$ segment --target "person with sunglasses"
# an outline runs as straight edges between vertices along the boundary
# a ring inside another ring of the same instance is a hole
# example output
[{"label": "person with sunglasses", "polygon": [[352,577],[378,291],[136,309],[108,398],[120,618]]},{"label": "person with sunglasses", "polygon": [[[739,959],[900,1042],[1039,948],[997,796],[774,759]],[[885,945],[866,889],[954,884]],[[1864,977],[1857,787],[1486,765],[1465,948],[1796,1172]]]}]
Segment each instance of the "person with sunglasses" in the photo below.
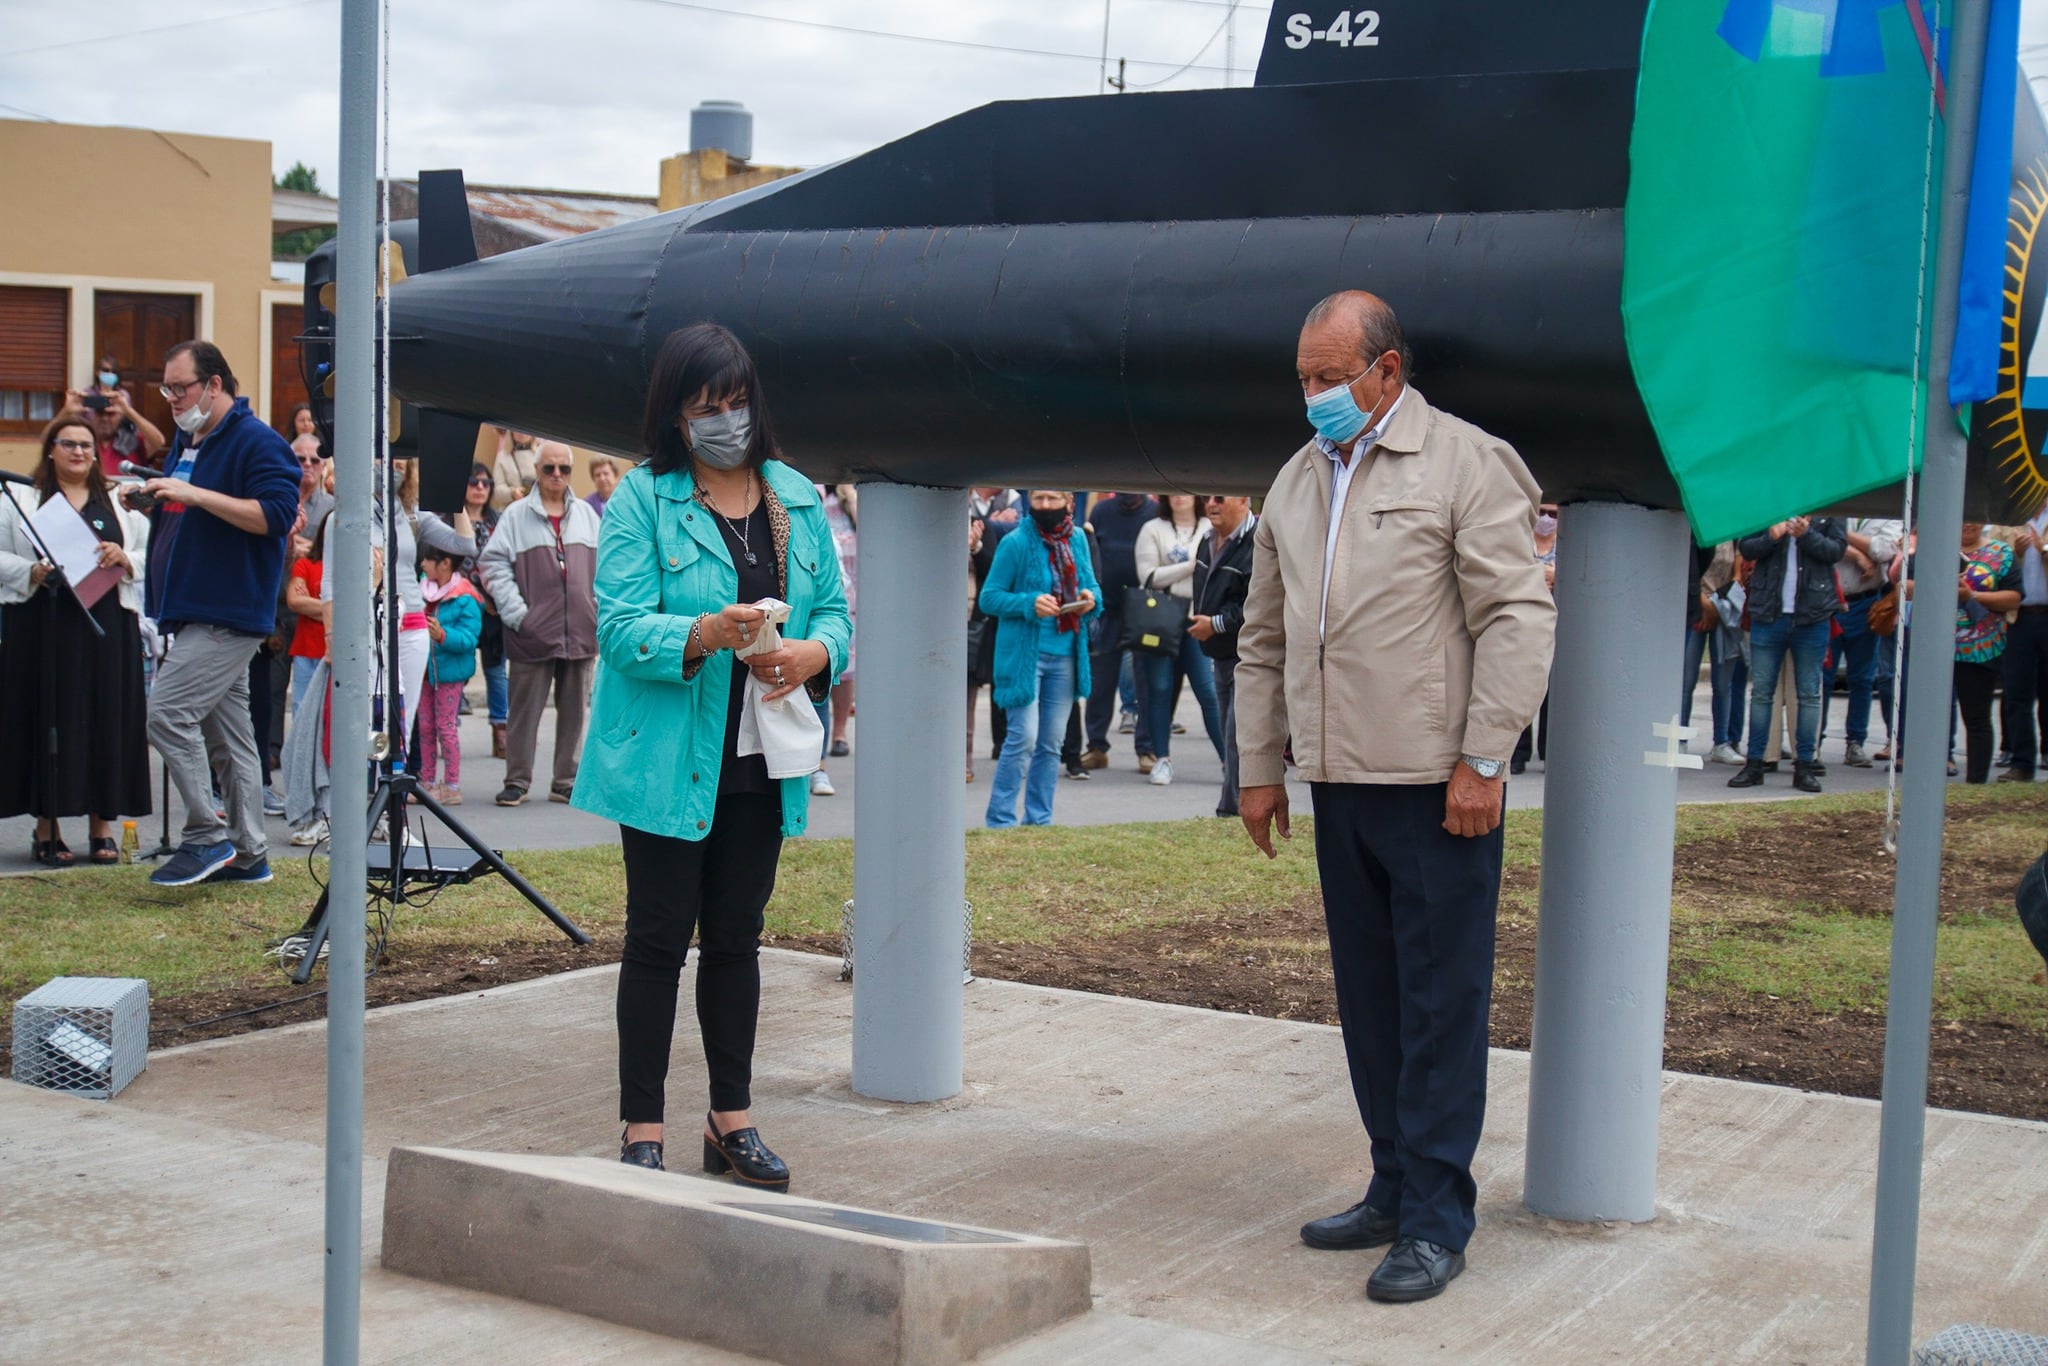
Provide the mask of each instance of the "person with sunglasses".
[{"label": "person with sunglasses", "polygon": [[[148,732],[187,811],[180,848],[151,874],[156,886],[182,886],[204,881],[266,882],[270,879],[264,823],[262,763],[251,715],[250,660],[274,630],[290,532],[298,519],[301,471],[284,438],[256,417],[218,346],[196,339],[173,346],[165,358],[161,391],[170,404],[178,434],[166,459],[169,476],[145,480],[140,489],[155,505],[148,579],[149,612],[173,641],[151,684]],[[221,769],[225,817],[214,800],[213,777]]]},{"label": "person with sunglasses", "polygon": [[118,862],[113,824],[122,817],[148,815],[152,806],[145,733],[144,654],[138,617],[149,528],[143,515],[120,506],[97,461],[98,436],[85,420],[64,415],[44,429],[33,488],[17,494],[23,513],[60,498],[70,503],[98,543],[98,565],[122,576],[90,606],[101,633],[92,632],[66,590],[53,583],[11,500],[0,499],[0,817],[36,816],[31,855],[37,863],[66,868],[76,861],[58,828],[61,817],[89,816],[89,860],[97,865]]},{"label": "person with sunglasses", "polygon": [[[503,624],[472,557],[461,565],[461,572],[468,577],[485,610],[478,648],[479,662],[485,681],[487,714],[492,736],[491,758],[503,760],[506,756],[509,709],[509,686]],[[498,524],[500,514],[494,503],[496,483],[489,466],[475,461],[466,487],[464,509],[470,521],[479,556]]]},{"label": "person with sunglasses", "polygon": [[510,688],[505,781],[495,803],[510,807],[524,803],[531,785],[539,723],[552,689],[556,716],[550,801],[567,803],[575,783],[597,652],[596,560],[600,520],[596,512],[569,489],[574,453],[560,442],[544,441],[537,448],[534,489],[506,507],[476,563],[503,627]]}]

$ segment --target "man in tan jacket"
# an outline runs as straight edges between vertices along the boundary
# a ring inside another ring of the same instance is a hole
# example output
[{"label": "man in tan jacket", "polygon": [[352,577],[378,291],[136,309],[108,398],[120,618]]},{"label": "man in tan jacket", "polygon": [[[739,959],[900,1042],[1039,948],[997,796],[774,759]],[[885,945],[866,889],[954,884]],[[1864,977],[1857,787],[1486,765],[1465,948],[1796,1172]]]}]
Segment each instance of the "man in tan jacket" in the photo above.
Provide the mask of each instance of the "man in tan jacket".
[{"label": "man in tan jacket", "polygon": [[1302,1240],[1325,1250],[1393,1245],[1366,1286],[1372,1299],[1402,1303],[1436,1296],[1463,1268],[1477,1194],[1470,1167],[1482,1126],[1506,762],[1546,693],[1556,610],[1531,547],[1540,491],[1512,447],[1431,405],[1405,382],[1411,361],[1394,311],[1371,293],[1335,293],[1308,314],[1296,362],[1314,438],[1281,469],[1258,522],[1236,681],[1243,820],[1255,845],[1272,857],[1271,828],[1289,837],[1284,754],[1288,742],[1314,797],[1316,850],[1351,1082],[1370,1141],[1373,1175],[1364,1199],[1347,1211],[1304,1225]]}]

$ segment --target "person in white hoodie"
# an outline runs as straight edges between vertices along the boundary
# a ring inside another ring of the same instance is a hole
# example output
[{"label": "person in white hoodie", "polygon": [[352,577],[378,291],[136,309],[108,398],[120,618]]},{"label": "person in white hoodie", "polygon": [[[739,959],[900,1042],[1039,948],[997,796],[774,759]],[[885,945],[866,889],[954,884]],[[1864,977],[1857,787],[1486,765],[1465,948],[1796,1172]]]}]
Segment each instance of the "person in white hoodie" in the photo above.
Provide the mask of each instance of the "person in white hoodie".
[{"label": "person in white hoodie", "polygon": [[[1143,662],[1142,699],[1157,760],[1150,772],[1151,785],[1168,786],[1174,777],[1170,757],[1173,701],[1179,679],[1184,677],[1196,698],[1208,736],[1221,762],[1224,757],[1224,737],[1211,662],[1192,635],[1184,632],[1176,655],[1151,653],[1133,656]],[[1197,552],[1210,526],[1191,495],[1175,494],[1164,499],[1158,516],[1140,529],[1134,550],[1140,587],[1168,591],[1185,605],[1192,601]]]}]

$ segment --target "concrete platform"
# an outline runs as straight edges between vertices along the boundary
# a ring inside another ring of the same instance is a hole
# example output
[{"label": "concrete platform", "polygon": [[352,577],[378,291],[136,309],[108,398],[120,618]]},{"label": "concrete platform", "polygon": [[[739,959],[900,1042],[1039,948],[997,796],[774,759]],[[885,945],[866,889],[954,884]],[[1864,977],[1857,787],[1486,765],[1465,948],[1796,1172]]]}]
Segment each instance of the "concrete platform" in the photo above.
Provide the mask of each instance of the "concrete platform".
[{"label": "concrete platform", "polygon": [[381,1258],[384,1269],[563,1308],[612,1322],[809,1366],[951,1366],[1086,1313],[1090,1307],[1088,1251],[1081,1244],[921,1220],[628,1166],[614,1160],[403,1147],[389,1154]]},{"label": "concrete platform", "polygon": [[[967,991],[967,1089],[953,1101],[910,1108],[856,1098],[847,1086],[851,996],[830,958],[767,953],[755,1114],[806,1197],[1086,1243],[1092,1251],[1096,1312],[994,1358],[1012,1363],[1266,1361],[1577,1363],[1859,1362],[1878,1122],[1875,1104],[1730,1081],[1666,1077],[1659,1221],[1637,1228],[1556,1228],[1520,1208],[1527,1058],[1495,1053],[1487,1131],[1477,1161],[1482,1216],[1466,1275],[1441,1299],[1413,1307],[1374,1306],[1362,1296],[1373,1255],[1315,1253],[1295,1238],[1301,1220],[1349,1205],[1363,1188],[1365,1155],[1335,1029],[985,981]],[[319,1339],[323,1031],[307,1025],[157,1053],[147,1073],[113,1103],[79,1102],[0,1084],[0,1225],[10,1252],[0,1289],[0,1361],[269,1362],[312,1359]],[[721,1361],[734,1359],[564,1313],[400,1277],[376,1267],[386,1152],[400,1143],[603,1157],[616,1152],[612,968],[373,1013],[369,1024],[364,1343],[366,1361]],[[1916,1341],[1958,1321],[2048,1333],[2048,1125],[1939,1112],[1929,1117]],[[669,1100],[677,1124],[695,1125],[704,1074],[685,1001]],[[109,1287],[82,1313],[58,1287]]]}]

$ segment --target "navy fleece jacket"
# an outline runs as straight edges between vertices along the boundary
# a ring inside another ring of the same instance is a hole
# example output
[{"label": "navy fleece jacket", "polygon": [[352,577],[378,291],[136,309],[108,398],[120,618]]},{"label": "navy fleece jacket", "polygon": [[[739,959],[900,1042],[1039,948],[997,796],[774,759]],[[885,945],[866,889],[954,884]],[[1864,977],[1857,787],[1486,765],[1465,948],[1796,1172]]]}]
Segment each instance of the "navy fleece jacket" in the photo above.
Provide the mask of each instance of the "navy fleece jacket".
[{"label": "navy fleece jacket", "polygon": [[[254,536],[198,508],[159,509],[155,532],[169,539],[156,573],[155,618],[166,625],[209,624],[252,635],[269,635],[275,628],[279,592],[285,570],[286,536],[297,516],[300,470],[287,442],[252,413],[247,398],[238,398],[223,420],[192,449],[194,463],[188,481],[198,487],[262,504],[268,531]],[[191,443],[181,431],[165,459],[166,471],[176,470]]]}]

